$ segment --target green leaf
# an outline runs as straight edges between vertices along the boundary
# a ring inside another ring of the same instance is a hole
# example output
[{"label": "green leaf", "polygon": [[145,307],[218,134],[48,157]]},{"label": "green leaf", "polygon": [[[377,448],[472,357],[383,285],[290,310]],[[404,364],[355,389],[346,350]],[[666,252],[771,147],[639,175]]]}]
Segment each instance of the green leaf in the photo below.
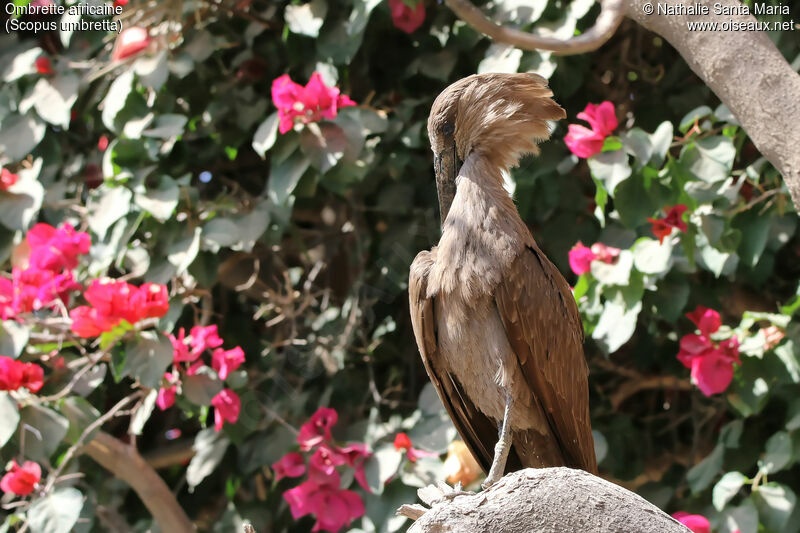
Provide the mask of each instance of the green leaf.
[{"label": "green leaf", "polygon": [[142,132],[142,136],[153,137],[163,139],[171,139],[183,134],[185,126],[188,120],[186,116],[178,114],[164,114],[159,116],[155,119],[155,123],[153,127]]},{"label": "green leaf", "polygon": [[672,246],[671,242],[668,238],[662,243],[656,240],[644,237],[637,240],[631,250],[633,255],[633,264],[639,272],[646,274],[661,275],[666,273],[670,270],[672,263]]},{"label": "green leaf", "polygon": [[308,168],[311,162],[301,151],[296,151],[284,160],[276,164],[275,159],[272,162],[269,179],[267,186],[268,196],[273,203],[280,206],[284,204],[289,198],[303,174]]},{"label": "green leaf", "polygon": [[800,383],[800,361],[798,361],[794,340],[790,339],[774,349],[775,353],[784,365],[793,383]]},{"label": "green leaf", "polygon": [[100,107],[102,110],[101,115],[103,124],[111,131],[119,131],[119,125],[115,119],[125,106],[127,99],[133,88],[134,73],[132,69],[124,71],[114,79]]},{"label": "green leaf", "polygon": [[750,210],[736,216],[732,222],[731,225],[741,231],[741,242],[737,251],[742,262],[749,267],[754,267],[758,262],[767,244],[769,234],[771,226],[772,217],[762,214],[757,213],[756,210]]},{"label": "green leaf", "polygon": [[18,322],[11,320],[0,321],[0,354],[17,358],[20,356],[29,339],[30,329],[25,323]]},{"label": "green leaf", "polygon": [[10,114],[4,118],[0,124],[0,162],[16,161],[24,159],[43,139],[47,128],[45,123],[30,114],[26,115]]},{"label": "green leaf", "polygon": [[0,78],[7,82],[11,82],[15,81],[23,76],[35,74],[36,70],[35,62],[37,58],[43,54],[43,50],[38,46],[34,45],[36,41],[26,39],[25,41],[4,51],[5,52],[0,59],[4,60],[8,59],[8,62],[2,61],[0,64],[5,63],[4,67],[0,73]]},{"label": "green leaf", "polygon": [[135,435],[141,435],[144,427],[146,423],[150,418],[155,408],[158,395],[158,389],[153,388],[147,395],[136,410],[130,421],[129,432]]},{"label": "green leaf", "polygon": [[377,448],[373,454],[365,461],[365,471],[367,483],[373,494],[379,495],[383,492],[385,483],[396,474],[404,455],[397,451],[392,444],[384,444]]},{"label": "green leaf", "polygon": [[157,188],[147,188],[143,185],[136,188],[136,194],[134,199],[134,203],[149,213],[160,222],[166,222],[171,216],[178,204],[179,200],[179,189],[176,182],[169,176],[163,175]]},{"label": "green leaf", "polygon": [[324,22],[328,7],[326,0],[312,0],[311,2],[300,5],[287,5],[284,12],[284,18],[291,32],[312,37],[318,37],[320,29]]},{"label": "green leaf", "polygon": [[173,361],[173,348],[171,342],[164,336],[148,331],[141,333],[139,337],[127,346],[125,364],[122,374],[134,377],[144,386],[150,388],[157,388],[165,371]]},{"label": "green leaf", "polygon": [[648,164],[653,154],[653,147],[651,143],[650,136],[645,132],[639,128],[633,128],[620,136],[620,138],[627,152],[634,156],[636,163],[636,169],[640,168]]},{"label": "green leaf", "polygon": [[725,527],[721,531],[731,532],[738,531],[741,533],[757,533],[759,521],[758,512],[751,498],[746,498],[740,506],[732,508],[726,508],[721,517],[721,523]]},{"label": "green leaf", "polygon": [[[69,426],[66,438],[71,444],[75,444],[78,440],[85,429],[99,418],[100,412],[95,408],[84,398],[71,396],[67,398],[61,403],[60,410],[66,417],[69,421]],[[89,435],[85,442],[87,442],[95,436],[96,431]]]},{"label": "green leaf", "polygon": [[660,124],[656,130],[651,136],[650,139],[652,145],[653,151],[651,158],[651,163],[657,167],[655,168],[660,168],[663,163],[673,139],[673,124],[669,121],[665,121]]},{"label": "green leaf", "polygon": [[796,504],[796,495],[789,487],[775,482],[769,482],[754,489],[752,498],[758,510],[761,522],[769,531],[779,531],[784,527]]},{"label": "green leaf", "polygon": [[343,156],[347,147],[347,140],[344,130],[339,126],[331,122],[324,122],[320,123],[309,123],[300,133],[300,145],[303,152],[309,158],[311,165],[323,173],[334,167]]},{"label": "green leaf", "polygon": [[194,375],[187,375],[182,378],[182,391],[184,396],[191,402],[198,406],[210,405],[211,399],[219,393],[223,389],[223,384],[220,380],[215,372],[209,367],[204,366],[199,368]]},{"label": "green leaf", "polygon": [[628,250],[622,250],[615,262],[610,264],[599,260],[591,262],[591,273],[594,278],[604,285],[609,286],[618,285],[623,286],[628,284],[630,279],[631,269],[633,266],[633,254]]},{"label": "green leaf", "polygon": [[167,251],[167,259],[176,269],[176,274],[179,275],[186,271],[196,258],[200,248],[200,238],[202,231],[202,227],[195,227],[192,235],[184,238],[172,244]]},{"label": "green leaf", "polygon": [[79,518],[84,501],[82,493],[76,489],[71,487],[57,488],[50,494],[40,499],[35,500],[28,511],[27,515],[28,525],[33,533],[69,533]]},{"label": "green leaf", "polygon": [[256,131],[253,138],[252,145],[255,152],[263,159],[266,153],[274,144],[277,138],[278,133],[279,119],[278,113],[274,112],[262,122]]},{"label": "green leaf", "polygon": [[16,403],[4,390],[0,394],[0,448],[2,448],[14,433],[16,431],[20,417]]},{"label": "green leaf", "polygon": [[109,228],[118,220],[129,213],[131,202],[133,196],[131,191],[127,188],[123,186],[117,186],[111,187],[104,184],[93,192],[87,203],[88,217],[88,222],[89,226],[98,236],[102,240],[105,236]]},{"label": "green leaf", "polygon": [[23,169],[18,172],[19,180],[13,186],[9,187],[5,194],[0,195],[0,222],[9,229],[16,230],[26,230],[31,226],[39,212],[44,198],[44,190],[37,178],[42,166],[42,158],[37,158],[30,169]]},{"label": "green leaf", "polygon": [[411,428],[408,432],[409,437],[416,446],[422,449],[439,453],[443,453],[447,450],[447,446],[457,437],[457,432],[446,412],[442,411],[436,415],[424,417]]},{"label": "green leaf", "polygon": [[691,489],[692,493],[698,493],[706,489],[721,470],[724,456],[724,451],[725,447],[721,444],[717,444],[711,453],[687,472],[687,481]]},{"label": "green leaf", "polygon": [[196,453],[192,458],[187,468],[186,475],[186,479],[190,493],[209,475],[214,471],[221,461],[230,443],[227,437],[222,433],[217,433],[212,426],[200,431],[195,438],[193,447]]},{"label": "green leaf", "polygon": [[793,457],[792,440],[789,434],[784,431],[779,431],[771,436],[766,443],[765,452],[764,456],[759,461],[759,470],[765,474],[771,474],[782,470],[793,462]]},{"label": "green leaf", "polygon": [[685,134],[692,126],[696,120],[712,114],[711,108],[705,105],[702,105],[688,112],[680,121],[679,131]]},{"label": "green leaf", "polygon": [[619,296],[613,300],[606,301],[603,307],[603,311],[597,324],[591,336],[605,353],[612,354],[630,339],[636,328],[638,315],[641,309],[641,301],[629,308],[624,303],[623,298]]},{"label": "green leaf", "polygon": [[487,50],[482,61],[478,65],[477,73],[497,72],[510,73],[514,73],[518,71],[523,54],[522,50],[510,45],[499,43],[492,43]]},{"label": "green leaf", "polygon": [[591,157],[587,160],[592,176],[602,182],[606,191],[613,197],[617,186],[630,177],[632,171],[628,163],[628,157],[624,149],[611,152],[602,152]]},{"label": "green leaf", "polygon": [[718,511],[722,511],[727,503],[736,496],[740,489],[749,479],[739,472],[733,471],[725,474],[715,485],[712,492],[712,501],[714,506]]},{"label": "green leaf", "polygon": [[681,154],[680,161],[695,178],[708,183],[713,183],[725,180],[730,174],[735,156],[736,150],[731,139],[724,136],[714,136],[702,139],[686,147]]},{"label": "green leaf", "polygon": [[169,73],[166,50],[163,50],[154,55],[144,55],[136,59],[133,65],[133,68],[137,75],[140,82],[144,85],[158,91],[167,80]]},{"label": "green leaf", "polygon": [[33,105],[40,117],[50,123],[65,129],[69,128],[70,118],[70,111],[78,96],[79,81],[78,77],[71,73],[63,73],[50,78],[39,78],[29,98],[33,98]]},{"label": "green leaf", "polygon": [[[18,430],[17,441],[21,438],[21,433],[25,431],[24,442],[25,456],[38,462],[49,461],[51,455],[57,448],[68,431],[69,423],[67,419],[53,410],[37,405],[28,405],[20,411],[21,419]],[[26,429],[26,425],[32,427],[36,432]]]}]

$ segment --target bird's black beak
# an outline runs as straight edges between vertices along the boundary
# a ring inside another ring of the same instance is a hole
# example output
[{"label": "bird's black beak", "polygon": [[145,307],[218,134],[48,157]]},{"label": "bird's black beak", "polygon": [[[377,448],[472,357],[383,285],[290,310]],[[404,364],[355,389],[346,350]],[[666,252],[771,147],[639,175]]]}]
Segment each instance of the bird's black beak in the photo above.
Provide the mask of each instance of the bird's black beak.
[{"label": "bird's black beak", "polygon": [[440,209],[441,223],[443,227],[456,192],[456,179],[463,163],[458,156],[455,142],[453,142],[450,147],[434,154],[434,165]]}]

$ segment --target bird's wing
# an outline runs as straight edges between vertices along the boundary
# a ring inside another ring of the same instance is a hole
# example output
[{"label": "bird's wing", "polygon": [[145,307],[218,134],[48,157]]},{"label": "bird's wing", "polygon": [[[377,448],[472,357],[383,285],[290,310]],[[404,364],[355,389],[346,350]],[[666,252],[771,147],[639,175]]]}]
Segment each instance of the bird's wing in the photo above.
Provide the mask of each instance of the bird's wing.
[{"label": "bird's wing", "polygon": [[439,397],[463,440],[484,471],[488,472],[493,460],[493,447],[497,439],[497,428],[486,416],[481,413],[463,392],[456,378],[442,368],[437,338],[434,297],[427,297],[427,287],[428,273],[434,261],[436,249],[431,252],[424,251],[418,254],[411,266],[409,278],[409,295],[411,319],[416,340],[422,360],[428,375]]},{"label": "bird's wing", "polygon": [[496,289],[495,301],[510,344],[517,355],[524,375],[537,400],[541,405],[551,428],[559,443],[568,466],[579,468],[594,473],[597,469],[589,416],[588,387],[588,368],[583,352],[583,328],[574,299],[567,283],[555,267],[538,248],[535,243],[531,243],[520,253]]}]

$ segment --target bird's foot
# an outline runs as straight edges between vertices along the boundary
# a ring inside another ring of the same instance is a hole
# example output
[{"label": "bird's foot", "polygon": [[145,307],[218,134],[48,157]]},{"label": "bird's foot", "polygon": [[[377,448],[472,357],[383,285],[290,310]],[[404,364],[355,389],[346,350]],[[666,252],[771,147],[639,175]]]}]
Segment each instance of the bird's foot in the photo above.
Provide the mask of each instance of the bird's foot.
[{"label": "bird's foot", "polygon": [[[450,501],[459,496],[472,496],[477,494],[471,491],[464,491],[460,482],[457,483],[452,487],[441,481],[435,485],[431,485],[418,489],[417,493],[420,499],[427,505],[431,507],[437,504]],[[395,513],[416,520],[426,513],[430,509],[420,504],[407,504],[400,507]]]}]

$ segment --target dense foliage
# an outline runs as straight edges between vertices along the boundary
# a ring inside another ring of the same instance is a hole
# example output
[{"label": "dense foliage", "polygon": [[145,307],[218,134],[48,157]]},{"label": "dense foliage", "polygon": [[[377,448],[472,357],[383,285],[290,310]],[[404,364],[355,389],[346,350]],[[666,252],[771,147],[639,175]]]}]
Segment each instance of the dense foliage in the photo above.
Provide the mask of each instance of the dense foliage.
[{"label": "dense foliage", "polygon": [[[572,283],[584,323],[596,449],[602,474],[638,492],[700,532],[800,532],[797,477],[800,457],[800,329],[792,318],[800,306],[797,217],[776,170],[760,156],[734,118],[666,43],[628,22],[600,52],[563,58],[490,43],[436,2],[408,0],[267,1],[150,3],[116,0],[121,16],[21,14],[12,33],[0,35],[0,259],[5,264],[0,284],[0,447],[5,532],[146,531],[152,517],[129,486],[92,461],[91,443],[101,431],[135,447],[161,475],[200,531],[233,531],[248,520],[260,531],[398,531],[408,526],[393,510],[416,499],[415,488],[445,477],[476,483],[476,471],[428,383],[411,334],[405,293],[409,263],[438,239],[439,219],[425,124],[432,100],[449,82],[478,71],[535,71],[549,78],[556,99],[569,113],[536,158],[526,158],[507,180],[521,213],[544,250]],[[590,26],[600,8],[591,0],[494,0],[482,6],[498,21],[568,37]],[[790,61],[800,52],[796,31],[770,35]],[[119,20],[123,33],[70,28],[79,21]]]}]

